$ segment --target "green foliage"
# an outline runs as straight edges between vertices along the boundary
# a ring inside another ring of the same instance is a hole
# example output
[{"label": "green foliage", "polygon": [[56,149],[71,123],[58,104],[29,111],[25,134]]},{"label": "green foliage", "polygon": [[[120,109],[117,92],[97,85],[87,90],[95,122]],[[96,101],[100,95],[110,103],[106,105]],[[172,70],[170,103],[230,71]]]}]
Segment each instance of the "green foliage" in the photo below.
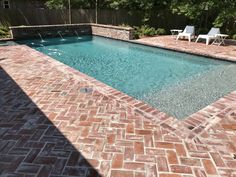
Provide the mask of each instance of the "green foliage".
[{"label": "green foliage", "polygon": [[135,11],[142,11],[143,18],[142,19],[142,23],[145,24],[149,24],[149,23],[151,16],[151,12],[153,11],[158,13],[159,10],[165,9],[169,8],[169,7],[171,0],[165,0],[161,1],[153,0],[99,0],[100,3],[100,1],[105,2],[106,8],[109,8],[117,10],[120,9],[126,9],[130,11],[130,12]]},{"label": "green foliage", "polygon": [[172,0],[171,7],[172,12],[181,15],[183,15],[190,19],[192,23],[193,23],[200,28],[206,28],[208,29],[213,26],[222,28],[221,29],[221,30],[227,33],[232,33],[232,29],[236,27],[236,1],[234,0]]},{"label": "green foliage", "polygon": [[130,25],[125,23],[120,24],[122,25],[118,25],[121,27],[130,27]]},{"label": "green foliage", "polygon": [[166,34],[166,30],[162,28],[158,28],[156,31],[156,34],[161,35],[165,35]]},{"label": "green foliage", "polygon": [[[158,13],[158,10],[168,8],[170,4],[171,0],[160,1],[154,0],[97,0],[99,9],[115,9],[113,10],[124,9],[128,10],[131,12],[135,10],[141,10],[143,13],[143,17],[142,22],[143,20],[144,24],[149,22],[150,18],[150,11],[157,11]],[[96,0],[71,0],[71,7],[74,8],[91,8],[91,9],[95,8],[96,2]],[[51,9],[63,9],[68,8],[68,0],[47,0],[46,5]]]},{"label": "green foliage", "polygon": [[153,36],[157,33],[156,32],[155,28],[151,27],[148,26],[148,25],[144,25],[140,27],[135,27],[135,37],[138,38],[145,36]]},{"label": "green foliage", "polygon": [[0,38],[6,38],[10,37],[10,32],[8,27],[6,26],[2,26],[1,24],[0,29]]},{"label": "green foliage", "polygon": [[0,29],[4,32],[9,32],[9,28],[6,26],[0,26]]},{"label": "green foliage", "polygon": [[196,18],[197,18],[204,14],[205,11],[213,9],[214,3],[212,0],[203,1],[201,0],[198,1],[194,0],[173,0],[171,6],[171,11],[172,9],[173,13],[176,13],[180,15],[183,15],[189,18],[190,19],[196,20]]},{"label": "green foliage", "polygon": [[61,9],[65,7],[65,2],[62,0],[49,0],[46,2],[46,6],[50,9]]},{"label": "green foliage", "polygon": [[147,25],[141,26],[141,30],[140,28],[142,34],[145,36],[154,36],[156,33],[156,31],[154,27],[150,27]]},{"label": "green foliage", "polygon": [[[91,0],[71,0],[71,7],[74,8],[94,8],[95,6],[95,0],[89,1]],[[46,2],[46,6],[50,9],[64,9],[68,8],[68,0],[49,0]]]},{"label": "green foliage", "polygon": [[208,28],[201,27],[203,28],[198,28],[197,30],[197,34],[206,34],[210,31],[209,30]]},{"label": "green foliage", "polygon": [[0,30],[0,36],[6,35],[5,34],[5,33],[1,28]]},{"label": "green foliage", "polygon": [[234,34],[233,36],[232,34],[232,39],[236,40],[236,34]]},{"label": "green foliage", "polygon": [[165,29],[161,28],[155,29],[154,27],[150,27],[147,25],[143,25],[140,27],[134,27],[135,31],[135,37],[136,39],[147,36],[163,35],[167,33],[166,32]]},{"label": "green foliage", "polygon": [[167,7],[170,1],[172,0],[159,1],[155,0],[100,0],[100,2],[102,1],[104,4],[104,1],[108,8],[109,7],[115,9],[120,9],[137,10],[141,10],[146,11],[154,9],[162,9],[163,7]]},{"label": "green foliage", "polygon": [[[188,23],[194,24],[200,31],[208,31],[213,26],[220,27],[222,32],[226,33],[231,35],[235,33],[233,29],[236,29],[236,0],[165,0],[161,1],[153,0],[97,0],[99,9],[112,9],[116,10],[121,9],[125,9],[129,11],[128,13],[131,14],[137,10],[142,11],[142,24],[150,24],[151,18],[153,19],[152,12],[156,12],[155,18],[159,16],[161,11],[171,11],[172,13],[185,16],[188,20]],[[94,9],[96,4],[96,0],[71,0],[71,4],[72,8],[87,8]],[[59,9],[68,8],[68,0],[47,0],[46,5],[50,8],[55,8]],[[153,29],[146,29],[145,33],[149,34],[153,34]]]}]

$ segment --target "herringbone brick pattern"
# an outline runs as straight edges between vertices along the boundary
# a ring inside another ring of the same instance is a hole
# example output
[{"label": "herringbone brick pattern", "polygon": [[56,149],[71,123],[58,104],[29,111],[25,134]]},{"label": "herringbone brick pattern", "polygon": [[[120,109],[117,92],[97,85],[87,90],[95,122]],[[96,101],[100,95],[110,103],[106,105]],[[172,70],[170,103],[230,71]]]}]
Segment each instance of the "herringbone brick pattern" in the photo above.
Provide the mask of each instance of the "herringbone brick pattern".
[{"label": "herringbone brick pattern", "polygon": [[184,177],[225,176],[232,177],[236,176],[236,92],[231,93],[218,101],[183,121],[178,120],[95,80],[48,57],[26,46],[0,47],[0,156],[0,176],[44,177],[48,176],[55,177],[69,176],[90,177],[100,176],[109,177],[156,177]]}]

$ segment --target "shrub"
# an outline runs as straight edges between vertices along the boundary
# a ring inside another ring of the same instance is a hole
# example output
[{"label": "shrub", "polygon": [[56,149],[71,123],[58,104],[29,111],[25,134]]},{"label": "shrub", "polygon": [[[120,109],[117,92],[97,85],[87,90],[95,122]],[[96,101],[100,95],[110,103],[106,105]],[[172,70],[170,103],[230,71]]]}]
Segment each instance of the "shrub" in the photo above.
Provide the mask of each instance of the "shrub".
[{"label": "shrub", "polygon": [[4,36],[6,32],[4,31],[0,28],[0,36]]},{"label": "shrub", "polygon": [[146,36],[153,36],[157,33],[156,32],[155,28],[147,26],[142,26],[141,29],[143,35]]},{"label": "shrub", "polygon": [[161,35],[165,35],[166,34],[166,30],[162,28],[158,28],[156,31],[156,34]]},{"label": "shrub", "polygon": [[162,35],[166,34],[166,30],[162,28],[155,29],[154,27],[150,27],[147,25],[143,25],[140,27],[134,26],[133,28],[135,29],[134,33],[134,37],[137,39],[141,37],[148,36]]},{"label": "shrub", "polygon": [[131,26],[125,23],[123,23],[118,26],[123,27],[129,27]]},{"label": "shrub", "polygon": [[5,38],[10,37],[10,35],[9,28],[6,26],[0,26],[0,38]]},{"label": "shrub", "polygon": [[9,30],[10,29],[6,26],[0,26],[0,29],[3,31],[8,32]]},{"label": "shrub", "polygon": [[135,38],[139,38],[145,36],[152,36],[156,35],[156,29],[152,27],[150,27],[147,25],[143,25],[140,27],[134,27],[135,31],[134,33],[135,37]]},{"label": "shrub", "polygon": [[209,29],[207,28],[199,28],[197,31],[198,34],[207,34],[209,31]]},{"label": "shrub", "polygon": [[236,40],[236,34],[234,34],[233,36],[232,34],[232,39]]}]

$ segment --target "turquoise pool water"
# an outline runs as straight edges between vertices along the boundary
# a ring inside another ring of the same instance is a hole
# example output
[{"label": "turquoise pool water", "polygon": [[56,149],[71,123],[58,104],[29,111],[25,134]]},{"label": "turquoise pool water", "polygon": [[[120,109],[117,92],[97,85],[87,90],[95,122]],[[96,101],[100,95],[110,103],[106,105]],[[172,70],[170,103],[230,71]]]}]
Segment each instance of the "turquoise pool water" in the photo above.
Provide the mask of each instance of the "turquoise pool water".
[{"label": "turquoise pool water", "polygon": [[[129,95],[146,102],[153,106],[178,118],[183,118],[192,113],[206,106],[229,91],[227,89],[209,99],[204,97],[204,102],[201,97],[195,95],[203,94],[198,90],[193,90],[198,87],[192,83],[190,86],[186,87],[190,82],[204,78],[223,67],[227,67],[232,65],[232,63],[181,53],[125,42],[93,36],[84,36],[82,37],[68,37],[63,40],[59,38],[53,38],[47,39],[43,42],[37,39],[21,41],[20,42],[28,45],[35,49],[48,55],[62,62],[119,90]],[[200,99],[201,104],[192,103],[197,99]],[[188,108],[184,108],[187,106],[180,105],[184,103],[185,105],[193,104]],[[186,97],[191,98],[189,101]],[[172,89],[180,87],[176,90]],[[183,95],[180,99],[179,95]],[[195,86],[192,89],[191,85]],[[178,102],[174,99],[179,99]],[[207,89],[207,83],[205,83],[206,87]],[[177,95],[171,97],[170,95]]]}]

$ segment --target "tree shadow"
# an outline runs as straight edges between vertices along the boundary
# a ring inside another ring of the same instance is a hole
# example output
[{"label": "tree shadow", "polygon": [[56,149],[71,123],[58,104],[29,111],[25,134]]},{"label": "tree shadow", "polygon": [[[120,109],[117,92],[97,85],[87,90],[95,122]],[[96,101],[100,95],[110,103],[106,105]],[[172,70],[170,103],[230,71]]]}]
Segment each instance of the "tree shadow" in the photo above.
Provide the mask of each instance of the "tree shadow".
[{"label": "tree shadow", "polygon": [[19,177],[41,176],[46,177],[73,176],[100,177],[100,175],[83,156],[57,128],[37,106],[24,92],[10,76],[0,66],[0,176]]}]

